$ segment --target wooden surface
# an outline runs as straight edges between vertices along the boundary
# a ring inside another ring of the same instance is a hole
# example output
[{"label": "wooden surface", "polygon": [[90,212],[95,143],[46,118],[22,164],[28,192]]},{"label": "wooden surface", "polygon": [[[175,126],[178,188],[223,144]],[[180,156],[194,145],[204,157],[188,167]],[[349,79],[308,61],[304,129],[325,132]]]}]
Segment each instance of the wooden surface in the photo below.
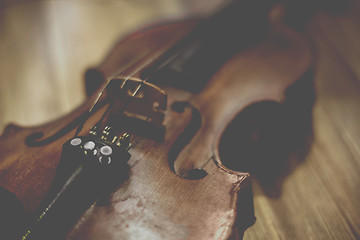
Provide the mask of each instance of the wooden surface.
[{"label": "wooden surface", "polygon": [[[314,82],[316,97],[312,117],[313,139],[311,147],[307,155],[287,173],[282,185],[278,186],[279,196],[271,196],[255,181],[253,181],[255,212],[258,221],[245,234],[244,239],[360,239],[360,131],[359,125],[360,115],[360,48],[358,43],[360,38],[360,6],[358,2],[354,2],[351,8],[341,15],[333,15],[326,13],[318,13],[306,29],[306,33],[313,46],[315,73]],[[76,2],[56,1],[41,1],[29,3],[3,4],[0,14],[0,123],[2,130],[8,122],[17,122],[23,125],[31,125],[41,123],[59,117],[77,106],[84,100],[82,74],[87,67],[99,62],[119,36],[123,36],[132,28],[151,19],[157,19],[183,13],[187,5],[180,1],[152,1],[151,5],[138,1],[108,1],[87,3],[80,1]]]},{"label": "wooden surface", "polygon": [[360,37],[359,26],[359,6],[357,2],[352,10],[341,16],[334,16],[322,13],[318,14],[311,22],[308,29],[309,38],[314,43],[315,57],[315,76],[314,80],[316,95],[316,101],[313,108],[313,142],[309,153],[302,163],[293,170],[284,182],[281,197],[272,199],[266,196],[255,182],[255,208],[257,219],[257,223],[245,233],[245,239],[360,239],[360,233],[360,176],[360,130],[359,126],[360,112],[360,79],[360,63],[358,42]]}]

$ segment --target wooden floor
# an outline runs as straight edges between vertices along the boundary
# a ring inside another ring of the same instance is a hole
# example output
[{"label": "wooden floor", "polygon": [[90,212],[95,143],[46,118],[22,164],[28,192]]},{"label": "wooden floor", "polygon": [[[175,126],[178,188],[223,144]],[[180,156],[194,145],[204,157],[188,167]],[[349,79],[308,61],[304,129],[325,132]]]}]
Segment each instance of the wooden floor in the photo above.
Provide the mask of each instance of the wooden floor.
[{"label": "wooden floor", "polygon": [[359,4],[342,16],[334,16],[320,12],[311,22],[308,29],[309,39],[314,43],[315,57],[315,76],[314,80],[316,95],[316,101],[313,108],[313,141],[310,152],[304,160],[286,179],[283,185],[281,198],[273,199],[266,197],[260,189],[255,185],[255,205],[257,220],[256,224],[246,232],[245,239],[360,239],[360,233],[360,105],[360,31]]},{"label": "wooden floor", "polygon": [[[360,239],[360,4],[357,0],[345,13],[337,15],[319,12],[309,24],[306,34],[313,46],[315,73],[314,81],[316,97],[312,117],[313,139],[309,153],[284,179],[279,197],[268,196],[255,180],[253,184],[255,210],[257,221],[245,234],[244,239]],[[188,7],[190,1],[153,0],[151,4],[144,0],[128,1],[66,1],[0,2],[0,130],[9,122],[15,122],[25,126],[43,123],[63,115],[76,107],[85,99],[83,81],[83,74],[86,68],[100,62],[116,39],[150,20],[156,21],[182,15]]]}]

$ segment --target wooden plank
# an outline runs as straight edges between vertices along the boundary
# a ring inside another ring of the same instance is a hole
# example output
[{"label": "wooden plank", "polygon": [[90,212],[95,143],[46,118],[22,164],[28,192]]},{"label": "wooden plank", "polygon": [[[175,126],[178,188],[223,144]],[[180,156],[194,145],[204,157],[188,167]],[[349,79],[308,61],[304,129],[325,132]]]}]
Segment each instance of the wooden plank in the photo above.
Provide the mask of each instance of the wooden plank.
[{"label": "wooden plank", "polygon": [[282,195],[277,199],[272,199],[266,196],[259,186],[255,184],[255,209],[258,222],[245,233],[245,239],[358,239],[360,235],[360,213],[359,209],[360,197],[359,189],[360,185],[360,129],[358,124],[360,117],[359,58],[359,47],[358,42],[360,35],[355,23],[359,21],[358,16],[348,12],[347,15],[337,17],[326,14],[320,14],[310,23],[309,34],[311,39],[314,43],[317,54],[315,64],[316,73],[315,78],[316,101],[313,110],[313,129],[314,139],[310,152],[302,164],[296,167],[286,180],[283,187]]}]

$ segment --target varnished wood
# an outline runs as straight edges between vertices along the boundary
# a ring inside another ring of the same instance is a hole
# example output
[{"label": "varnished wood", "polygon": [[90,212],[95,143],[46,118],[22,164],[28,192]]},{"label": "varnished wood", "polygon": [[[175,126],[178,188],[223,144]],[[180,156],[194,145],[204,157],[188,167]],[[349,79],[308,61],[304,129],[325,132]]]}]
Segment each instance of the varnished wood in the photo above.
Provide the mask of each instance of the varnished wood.
[{"label": "varnished wood", "polygon": [[[151,236],[163,239],[226,239],[232,236],[240,239],[244,230],[254,222],[251,187],[248,173],[232,170],[224,166],[217,150],[221,135],[234,116],[246,106],[262,101],[288,102],[284,92],[301,77],[310,67],[311,57],[308,46],[300,36],[280,23],[278,19],[271,19],[271,28],[268,36],[261,43],[235,55],[223,66],[204,89],[199,94],[189,95],[175,89],[165,87],[169,94],[165,136],[162,142],[144,139],[139,140],[129,152],[132,156],[129,163],[131,170],[129,180],[114,193],[110,201],[110,205],[94,207],[85,213],[81,220],[69,234],[68,239],[106,238],[110,239]],[[73,123],[89,108],[102,90],[102,86],[86,103],[70,115],[44,126],[33,128],[12,130],[8,127],[1,140],[5,147],[0,153],[2,163],[1,186],[13,192],[21,201],[26,202],[25,209],[32,212],[47,191],[40,189],[36,192],[31,186],[38,186],[46,190],[49,186],[40,182],[50,183],[54,176],[54,171],[47,171],[47,165],[53,170],[57,167],[63,143],[72,137],[75,131]],[[139,55],[149,56],[169,50],[168,44],[158,44],[158,38],[167,43],[174,44],[173,38],[180,40],[184,36],[164,33],[173,28],[156,27],[141,34],[136,34],[121,42],[114,53],[117,65],[121,68],[128,61],[137,64],[129,70],[127,64],[121,74],[131,73],[143,60],[138,64]],[[170,107],[178,101],[186,102],[205,119],[201,123],[199,131],[182,150],[178,145],[177,139],[186,131],[195,131],[190,126],[194,113],[185,107],[184,111],[176,112]],[[94,115],[87,120],[80,134],[86,134],[105,110],[94,109]],[[117,86],[130,83],[123,80],[122,84],[114,85],[110,83],[109,88],[100,98],[100,102],[105,101],[110,90]],[[179,155],[174,155],[174,160],[169,160],[172,148],[179,148]],[[188,172],[195,169],[203,171],[206,175],[196,176]],[[101,70],[105,76],[112,72],[103,64]],[[298,64],[292,71],[286,71],[288,64]],[[193,29],[193,22],[188,22],[185,29]],[[147,47],[143,49],[134,46],[134,42]],[[22,168],[25,160],[31,168]],[[6,144],[20,143],[11,148]],[[146,94],[147,91],[140,90],[137,94]],[[127,88],[123,87],[124,94],[129,94]],[[122,49],[130,53],[121,55]],[[235,94],[242,88],[243,94]],[[39,137],[35,137],[38,132],[43,133]],[[8,169],[15,169],[16,175]],[[197,179],[187,180],[190,176]],[[39,174],[43,179],[35,178]],[[153,40],[158,47],[153,47]],[[257,71],[250,71],[253,66]],[[41,154],[35,154],[41,149]]]},{"label": "varnished wood", "polygon": [[[317,98],[314,108],[313,124],[314,134],[314,143],[309,154],[301,164],[291,171],[281,189],[281,195],[277,198],[269,197],[256,181],[254,186],[257,223],[245,233],[245,239],[357,239],[359,235],[358,200],[359,170],[358,139],[358,115],[357,111],[358,95],[358,73],[356,56],[357,52],[356,41],[359,37],[356,28],[358,21],[358,4],[343,16],[336,16],[325,14],[320,14],[311,22],[308,34],[311,39],[315,40],[317,52],[315,83]],[[10,101],[2,101],[2,111],[8,112],[4,121],[8,121],[15,110],[12,106]],[[31,110],[26,115],[15,118],[25,123],[25,118],[44,120],[44,116],[40,116]],[[10,79],[9,74],[2,80],[9,86],[13,83],[4,79]],[[49,118],[54,118],[52,110],[48,109]],[[8,129],[10,133],[17,128],[12,127]],[[1,87],[4,91],[10,88]],[[16,92],[15,88],[10,92]]]}]

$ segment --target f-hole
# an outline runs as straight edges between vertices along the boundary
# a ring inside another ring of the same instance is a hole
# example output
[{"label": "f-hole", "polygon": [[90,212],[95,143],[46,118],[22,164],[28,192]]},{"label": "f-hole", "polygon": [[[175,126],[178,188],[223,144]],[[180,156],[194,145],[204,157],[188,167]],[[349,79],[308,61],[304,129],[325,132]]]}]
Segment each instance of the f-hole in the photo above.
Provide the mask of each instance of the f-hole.
[{"label": "f-hole", "polygon": [[[171,109],[176,112],[181,113],[185,111],[185,108],[190,108],[192,113],[192,117],[189,123],[185,129],[182,133],[176,140],[172,147],[170,149],[168,157],[170,168],[178,175],[180,174],[175,171],[174,164],[177,158],[180,153],[196,134],[199,130],[201,126],[201,115],[199,111],[194,107],[187,102],[176,102],[172,104]],[[199,179],[205,177],[207,173],[201,169],[192,169],[185,174],[187,175],[180,175],[181,177],[189,179]]]}]

